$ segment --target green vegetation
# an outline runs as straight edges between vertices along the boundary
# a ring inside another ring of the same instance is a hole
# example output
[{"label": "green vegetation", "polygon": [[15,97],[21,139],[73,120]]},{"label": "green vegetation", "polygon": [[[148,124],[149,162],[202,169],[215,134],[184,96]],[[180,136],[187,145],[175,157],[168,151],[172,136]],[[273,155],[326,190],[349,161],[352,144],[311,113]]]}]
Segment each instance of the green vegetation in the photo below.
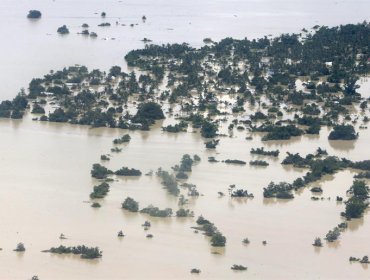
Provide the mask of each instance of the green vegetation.
[{"label": "green vegetation", "polygon": [[66,25],[64,25],[62,26],[57,29],[57,33],[64,35],[64,34],[68,34],[69,32],[69,30]]},{"label": "green vegetation", "polygon": [[41,18],[42,15],[40,11],[38,10],[30,10],[27,16],[27,18],[32,19],[36,19]]},{"label": "green vegetation", "polygon": [[172,133],[185,132],[187,131],[188,123],[184,121],[181,121],[177,124],[173,125],[169,125],[165,127],[162,127],[162,130],[168,132]]},{"label": "green vegetation", "polygon": [[138,110],[134,118],[135,121],[140,123],[143,122],[148,121],[151,123],[155,121],[156,120],[164,119],[165,117],[160,105],[156,103],[152,102],[146,102],[148,103],[143,103],[139,105]]},{"label": "green vegetation", "polygon": [[139,203],[130,197],[127,197],[122,204],[122,208],[131,212],[138,212],[139,210]]},{"label": "green vegetation", "polygon": [[321,187],[313,187],[312,189],[311,187],[311,192],[316,193],[322,193],[323,191]]},{"label": "green vegetation", "polygon": [[22,243],[18,243],[16,247],[16,249],[14,249],[14,251],[19,252],[24,252],[26,250],[24,244]]},{"label": "green vegetation", "polygon": [[94,199],[99,198],[97,199],[104,198],[106,196],[109,191],[110,185],[105,182],[104,182],[99,185],[95,186],[94,185],[93,191],[90,195],[90,198]]},{"label": "green vegetation", "polygon": [[242,265],[239,265],[235,264],[230,268],[233,270],[243,271],[247,270],[247,267],[246,267]]},{"label": "green vegetation", "polygon": [[329,140],[354,140],[358,138],[358,133],[357,133],[352,125],[336,125],[330,133],[328,137]]},{"label": "green vegetation", "polygon": [[33,109],[32,109],[31,113],[36,114],[45,114],[45,111],[43,107],[36,103],[36,104],[33,105]]},{"label": "green vegetation", "polygon": [[171,208],[167,208],[162,210],[157,207],[152,206],[154,205],[149,205],[149,206],[140,210],[140,213],[143,213],[148,214],[153,217],[168,217],[172,216],[172,212],[173,213]]},{"label": "green vegetation", "polygon": [[205,145],[207,149],[215,149],[219,143],[220,140],[217,140],[213,139],[213,140],[206,142]]},{"label": "green vegetation", "polygon": [[212,235],[211,240],[211,245],[215,247],[224,247],[226,243],[226,237],[221,234],[220,232],[216,232],[216,233]]},{"label": "green vegetation", "polygon": [[0,117],[2,118],[6,118],[21,119],[28,105],[28,101],[24,93],[22,91],[11,101],[2,101],[0,104]]},{"label": "green vegetation", "polygon": [[369,258],[369,257],[365,255],[366,256],[364,256],[360,259],[361,258],[352,257],[352,255],[349,259],[350,262],[359,262],[363,264],[368,264],[370,263]]},{"label": "green vegetation", "polygon": [[236,185],[231,185],[229,190],[230,192],[230,196],[233,197],[245,197],[252,198],[255,196],[251,193],[250,193],[246,190],[242,189],[238,189],[234,190],[235,186]]},{"label": "green vegetation", "polygon": [[217,124],[204,120],[202,125],[201,126],[201,133],[202,137],[207,138],[212,138],[216,136],[217,136],[218,127]]},{"label": "green vegetation", "polygon": [[269,164],[268,162],[261,160],[253,160],[255,161],[251,161],[250,160],[249,165],[260,166],[268,166]]},{"label": "green vegetation", "polygon": [[248,238],[244,238],[242,242],[245,244],[249,244],[250,242],[250,240]]},{"label": "green vegetation", "polygon": [[226,243],[226,237],[222,235],[214,225],[214,224],[209,221],[208,220],[203,218],[203,216],[199,216],[196,222],[199,226],[193,228],[197,230],[203,231],[205,235],[211,237],[211,245],[215,247],[224,247]]},{"label": "green vegetation", "polygon": [[269,187],[264,188],[263,195],[266,198],[273,198],[286,199],[290,199],[294,198],[294,195],[290,193],[293,189],[293,187],[292,185],[285,182],[281,182],[277,184],[276,184],[272,182],[267,186]]},{"label": "green vegetation", "polygon": [[262,141],[277,140],[288,140],[292,137],[299,136],[303,134],[302,130],[293,125],[290,125],[286,126],[275,126],[268,130],[267,129],[268,133],[262,138]]},{"label": "green vegetation", "polygon": [[322,247],[322,243],[321,239],[317,237],[316,239],[315,237],[314,243],[312,245],[316,247]]},{"label": "green vegetation", "polygon": [[109,161],[110,159],[111,158],[107,155],[101,155],[100,159],[103,161]]},{"label": "green vegetation", "polygon": [[333,242],[337,240],[340,236],[341,233],[339,228],[337,227],[333,228],[335,229],[329,231],[326,235],[325,239],[329,242]]},{"label": "green vegetation", "polygon": [[252,148],[250,152],[252,154],[262,155],[267,156],[278,157],[280,152],[279,150],[271,151],[265,151],[263,147],[261,148],[255,148],[257,149]]},{"label": "green vegetation", "polygon": [[369,205],[369,203],[367,200],[369,197],[369,193],[370,189],[369,188],[365,183],[364,181],[360,181],[356,180],[351,187],[347,192],[352,195],[345,203],[345,205],[346,205],[344,214],[342,215],[350,219],[351,218],[358,218],[362,217],[363,213]]},{"label": "green vegetation", "polygon": [[246,163],[245,161],[237,160],[233,160],[227,159],[226,161],[225,159],[225,163],[230,164],[245,165]]},{"label": "green vegetation", "polygon": [[157,173],[156,171],[157,176],[161,178],[161,182],[165,189],[171,194],[175,196],[176,196],[180,193],[180,189],[178,188],[178,184],[174,176],[170,174],[166,171],[164,171],[160,169],[158,169]]},{"label": "green vegetation", "polygon": [[176,212],[176,216],[179,217],[193,217],[194,215],[193,211],[192,211],[188,209],[184,209],[182,208],[177,211]]},{"label": "green vegetation", "polygon": [[141,176],[142,174],[143,173],[139,170],[132,168],[131,169],[127,167],[122,167],[122,168],[118,170],[113,174],[120,176]]},{"label": "green vegetation", "polygon": [[43,251],[43,252],[47,252],[59,254],[72,254],[79,255],[84,259],[93,259],[102,257],[102,251],[100,251],[98,247],[88,247],[84,245],[73,247],[68,247],[61,245],[58,247],[53,247],[48,250]]},{"label": "green vegetation", "polygon": [[194,269],[191,269],[190,273],[194,274],[198,274],[201,273],[201,270],[196,268],[192,268]]},{"label": "green vegetation", "polygon": [[97,163],[95,165],[94,163],[91,172],[91,176],[97,179],[104,179],[109,175],[113,174],[113,172],[105,167]]},{"label": "green vegetation", "polygon": [[114,139],[113,142],[115,144],[121,144],[125,143],[130,142],[131,138],[129,134],[126,134],[124,135],[120,138]]}]

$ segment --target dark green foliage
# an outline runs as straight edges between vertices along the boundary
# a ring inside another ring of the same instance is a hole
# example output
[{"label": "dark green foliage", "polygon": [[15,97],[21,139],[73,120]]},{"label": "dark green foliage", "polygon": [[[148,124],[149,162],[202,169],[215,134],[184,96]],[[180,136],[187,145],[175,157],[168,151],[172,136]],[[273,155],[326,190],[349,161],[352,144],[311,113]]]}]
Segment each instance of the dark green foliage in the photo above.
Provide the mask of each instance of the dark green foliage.
[{"label": "dark green foliage", "polygon": [[176,176],[177,179],[188,179],[188,176],[185,172],[181,171],[177,173]]},{"label": "dark green foliage", "polygon": [[218,140],[213,139],[213,140],[206,142],[205,145],[207,149],[215,149],[217,145],[218,145],[220,140],[216,139]]},{"label": "dark green foliage", "polygon": [[93,191],[90,195],[90,198],[94,199],[97,198],[104,198],[107,194],[109,191],[110,185],[105,182],[104,182],[99,185],[95,186],[94,185]]},{"label": "dark green foliage", "polygon": [[60,34],[68,34],[69,32],[69,30],[66,25],[64,25],[60,27],[57,29],[57,32]]},{"label": "dark green foliage", "polygon": [[336,125],[338,126],[334,126],[333,131],[330,132],[328,139],[331,140],[354,140],[358,138],[358,133],[357,133],[352,125]]},{"label": "dark green foliage", "polygon": [[226,162],[224,163],[231,164],[245,165],[246,163],[245,161],[237,160],[233,160],[228,159],[224,161]]},{"label": "dark green foliage", "polygon": [[211,222],[203,217],[204,216],[198,216],[196,223],[200,226],[194,228],[197,230],[203,231],[206,236],[210,236],[211,238],[211,242],[212,246],[221,247],[225,246],[226,242],[226,239]]},{"label": "dark green foliage", "polygon": [[263,147],[259,148],[255,148],[257,149],[252,148],[250,152],[251,154],[255,154],[260,155],[269,156],[278,157],[280,152],[279,150],[269,151],[265,151]]},{"label": "dark green foliage", "polygon": [[159,169],[156,174],[161,178],[162,182],[161,182],[164,186],[165,189],[171,194],[176,196],[179,194],[180,190],[179,190],[177,182],[174,176],[169,174],[167,171],[162,171],[164,170]]},{"label": "dark green foliage", "polygon": [[40,11],[36,10],[30,10],[27,16],[27,18],[34,19],[42,18],[41,17],[42,15]]},{"label": "dark green foliage", "polygon": [[193,211],[192,211],[188,209],[184,209],[182,208],[177,211],[176,212],[176,216],[179,217],[193,217],[194,215]]},{"label": "dark green foliage", "polygon": [[337,240],[339,237],[341,233],[338,227],[333,228],[335,229],[329,231],[326,235],[325,239],[329,242],[333,242]]},{"label": "dark green foliage", "polygon": [[133,199],[129,197],[127,197],[122,204],[122,208],[127,210],[131,212],[138,212],[139,208],[139,203]]},{"label": "dark green foliage", "polygon": [[113,142],[115,144],[119,144],[126,143],[130,142],[131,138],[129,134],[126,134],[124,135],[120,138],[114,139]]},{"label": "dark green foliage", "polygon": [[349,163],[349,167],[366,171],[370,171],[370,160],[362,160],[364,161],[354,162]]},{"label": "dark green foliage", "polygon": [[363,214],[363,213],[369,205],[369,203],[367,200],[369,197],[369,193],[370,189],[369,188],[365,183],[364,181],[360,181],[356,180],[351,187],[347,192],[353,196],[344,203],[346,204],[345,211],[343,215],[348,218],[360,218]]},{"label": "dark green foliage", "polygon": [[117,76],[116,77],[120,75],[121,73],[121,67],[117,66],[112,66],[109,71],[109,75],[113,76]]},{"label": "dark green foliage", "polygon": [[162,127],[162,130],[168,132],[172,133],[185,132],[187,131],[188,123],[183,121],[181,121],[177,124],[173,125],[169,125],[165,127]]},{"label": "dark green foliage", "polygon": [[37,104],[34,104],[33,108],[31,112],[31,113],[36,114],[45,114],[45,112],[44,108],[40,106],[40,105],[36,103]]},{"label": "dark green foliage", "polygon": [[261,166],[268,166],[269,164],[268,162],[261,160],[253,160],[255,161],[250,161],[249,163],[250,165]]},{"label": "dark green foliage", "polygon": [[216,136],[217,135],[218,127],[216,124],[209,121],[204,120],[201,127],[201,133],[202,137],[207,138],[212,138]]},{"label": "dark green foliage", "polygon": [[48,120],[51,122],[68,122],[69,118],[65,112],[62,108],[56,108],[54,112],[49,114],[49,116]]},{"label": "dark green foliage", "polygon": [[322,247],[322,242],[320,238],[315,238],[314,243],[312,245],[316,247]]},{"label": "dark green foliage", "polygon": [[110,159],[110,157],[106,155],[101,155],[100,159],[103,161],[109,161]]},{"label": "dark green foliage", "polygon": [[109,175],[113,174],[113,172],[105,167],[97,163],[95,165],[94,163],[91,172],[91,176],[98,179],[104,179]]},{"label": "dark green foliage", "polygon": [[274,126],[271,131],[266,134],[262,139],[262,141],[277,140],[288,140],[292,137],[299,136],[303,134],[302,130],[293,125],[288,125],[286,126]]},{"label": "dark green foliage", "polygon": [[115,174],[115,175],[122,176],[141,176],[142,174],[143,173],[139,170],[132,168],[131,169],[127,167],[122,167],[122,168],[116,171]]},{"label": "dark green foliage", "polygon": [[233,197],[248,197],[252,198],[255,196],[251,193],[247,193],[249,192],[247,190],[239,189],[235,189],[237,190],[233,190],[230,192],[230,196]]},{"label": "dark green foliage", "polygon": [[265,188],[264,187],[263,196],[266,198],[274,198],[272,197],[283,199],[290,199],[294,198],[293,194],[291,194],[292,189],[293,191],[293,186],[290,184],[283,182],[276,184],[272,182]]},{"label": "dark green foliage", "polygon": [[26,250],[24,244],[22,243],[18,243],[16,247],[16,249],[14,249],[14,251],[19,252],[24,252]]},{"label": "dark green foliage", "polygon": [[313,187],[312,189],[311,187],[311,192],[318,193],[322,193],[323,191],[321,187]]},{"label": "dark green foliage", "polygon": [[149,216],[158,217],[168,217],[172,216],[172,210],[171,208],[167,208],[162,210],[157,207],[155,207],[151,205],[147,206],[149,207],[144,208],[139,212],[143,213],[151,215]]},{"label": "dark green foliage", "polygon": [[364,200],[368,198],[370,189],[369,188],[364,181],[355,180],[353,183],[353,184],[349,190],[347,191],[348,193],[353,195]]},{"label": "dark green foliage", "polygon": [[58,247],[53,247],[48,250],[43,251],[43,252],[47,252],[61,254],[70,254],[81,255],[81,258],[88,259],[93,259],[102,257],[102,251],[100,251],[98,247],[88,247],[84,245],[80,246],[72,247],[68,247],[61,245]]},{"label": "dark green foliage", "polygon": [[98,24],[99,27],[108,27],[112,25],[108,22],[106,22]]},{"label": "dark green foliage", "polygon": [[226,243],[226,237],[221,234],[220,232],[216,232],[216,233],[212,235],[211,241],[211,245],[215,247],[224,247]]},{"label": "dark green foliage", "polygon": [[91,205],[91,207],[96,208],[100,208],[101,206],[101,204],[97,202],[93,202]]},{"label": "dark green foliage", "polygon": [[140,104],[137,112],[134,119],[139,121],[144,120],[148,120],[153,121],[158,120],[166,118],[165,117],[160,105],[156,103],[152,102],[146,102],[148,103],[144,103]]},{"label": "dark green foliage", "polygon": [[301,157],[299,154],[300,153],[292,154],[288,152],[286,157],[282,162],[283,165],[289,165],[291,164],[296,167],[306,167],[309,165],[310,161],[306,158]]},{"label": "dark green foliage", "polygon": [[236,270],[243,271],[247,270],[247,267],[246,267],[242,265],[240,265],[234,264],[231,268],[232,270]]},{"label": "dark green foliage", "polygon": [[370,172],[368,171],[366,172],[360,172],[360,173],[355,175],[354,178],[359,179],[370,179]]}]

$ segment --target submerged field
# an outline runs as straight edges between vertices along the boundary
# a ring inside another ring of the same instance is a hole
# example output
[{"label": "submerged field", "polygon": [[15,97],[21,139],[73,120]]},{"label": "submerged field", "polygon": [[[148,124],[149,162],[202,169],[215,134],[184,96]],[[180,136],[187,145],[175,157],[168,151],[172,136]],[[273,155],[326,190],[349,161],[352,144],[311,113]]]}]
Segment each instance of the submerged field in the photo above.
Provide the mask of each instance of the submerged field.
[{"label": "submerged field", "polygon": [[[28,59],[23,72],[9,81],[5,78],[18,71],[10,56],[4,60],[10,71],[3,77],[5,86],[0,105],[0,167],[2,178],[0,190],[0,279],[30,279],[35,274],[41,279],[322,279],[368,279],[368,263],[348,260],[352,257],[361,258],[370,254],[370,228],[368,208],[356,216],[345,207],[349,200],[366,206],[370,197],[349,192],[357,174],[370,171],[368,100],[370,96],[369,24],[365,23],[334,28],[300,26],[293,29],[280,19],[286,13],[289,22],[313,24],[310,15],[317,15],[320,24],[339,24],[334,17],[329,19],[314,11],[305,11],[287,1],[283,1],[287,10],[273,6],[270,11],[262,4],[239,3],[241,8],[254,7],[254,12],[240,12],[222,1],[209,7],[176,3],[183,8],[180,17],[172,18],[172,6],[161,3],[154,7],[147,3],[93,3],[84,13],[68,13],[70,6],[63,2],[45,4],[42,19],[24,23],[19,7],[8,17],[26,29],[30,50],[21,52],[15,48],[12,54],[20,53]],[[58,245],[98,247],[103,256],[74,254]],[[167,217],[157,217],[138,211],[151,205],[165,210],[158,215],[167,215],[170,207],[173,213]],[[99,34],[95,40],[77,33],[85,21]],[[275,28],[255,20],[264,16],[266,12],[282,25]],[[190,45],[149,46],[152,42],[143,42],[143,38],[153,39],[154,43],[189,41]],[[342,14],[351,3],[329,4],[336,16]],[[138,202],[138,208],[133,212],[121,208],[128,197]],[[260,30],[241,32],[241,26],[247,26],[252,21],[259,22]],[[324,239],[335,226],[340,232],[339,238],[332,242]],[[286,189],[275,192],[267,186],[271,183],[286,182]],[[56,27],[67,24],[71,32],[64,36],[56,34]],[[212,246],[218,233],[227,238],[225,246]],[[260,37],[267,32],[275,35],[256,40],[221,38],[228,37]],[[97,163],[107,168],[107,174],[92,172]],[[199,215],[213,223],[204,232]],[[19,242],[25,243],[26,252],[13,252]],[[246,266],[246,271],[231,270],[232,265]],[[112,22],[112,27],[96,27],[100,22]],[[27,85],[17,96],[9,91]],[[38,51],[36,40],[48,38]],[[318,236],[322,241],[322,247],[312,246]],[[368,185],[370,175],[363,173],[363,181]],[[278,35],[290,31],[301,32],[297,35]],[[72,66],[78,62],[93,68]],[[189,210],[182,218],[179,209]],[[13,7],[10,2],[3,2],[5,8]],[[108,15],[102,18],[99,13],[104,9]],[[41,49],[46,56],[35,56]],[[19,6],[27,11],[29,3]],[[227,27],[217,30],[217,23]],[[200,273],[190,273],[195,267]]]}]

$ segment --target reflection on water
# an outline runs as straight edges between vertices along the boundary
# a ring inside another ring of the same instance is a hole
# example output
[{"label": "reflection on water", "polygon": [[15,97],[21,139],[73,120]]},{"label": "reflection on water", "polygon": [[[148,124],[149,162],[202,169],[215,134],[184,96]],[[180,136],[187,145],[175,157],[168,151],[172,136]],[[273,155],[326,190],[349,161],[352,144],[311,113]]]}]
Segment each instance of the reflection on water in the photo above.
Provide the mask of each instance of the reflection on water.
[{"label": "reflection on water", "polygon": [[337,150],[345,151],[347,152],[354,149],[356,141],[348,141],[338,140],[334,141],[330,140],[331,141],[328,141],[330,146],[334,149]]}]

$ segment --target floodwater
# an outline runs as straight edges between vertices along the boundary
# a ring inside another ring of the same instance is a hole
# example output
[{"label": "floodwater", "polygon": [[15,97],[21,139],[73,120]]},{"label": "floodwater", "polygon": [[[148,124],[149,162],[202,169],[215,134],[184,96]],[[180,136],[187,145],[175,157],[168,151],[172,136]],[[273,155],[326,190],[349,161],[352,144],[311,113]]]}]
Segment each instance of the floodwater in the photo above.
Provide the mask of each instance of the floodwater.
[{"label": "floodwater", "polygon": [[[370,255],[369,216],[349,222],[349,227],[341,236],[340,241],[317,249],[311,245],[315,237],[324,237],[327,232],[341,222],[340,214],[345,204],[334,201],[337,195],[344,197],[353,180],[354,171],[345,170],[314,184],[322,187],[324,200],[313,201],[309,186],[296,194],[293,201],[277,201],[262,198],[263,188],[271,181],[292,181],[307,171],[280,165],[286,151],[312,154],[318,147],[326,149],[329,154],[356,160],[369,159],[370,134],[368,130],[360,130],[360,139],[348,142],[327,140],[329,131],[324,128],[319,136],[302,136],[289,141],[261,142],[259,134],[254,134],[251,141],[244,140],[248,133],[244,131],[234,131],[233,137],[223,137],[216,151],[205,151],[204,140],[196,133],[169,134],[161,131],[160,127],[174,120],[167,119],[148,132],[129,132],[132,138],[120,154],[113,154],[110,162],[105,164],[109,168],[115,170],[123,166],[140,169],[144,173],[161,167],[167,170],[179,162],[183,153],[198,154],[202,160],[194,168],[187,182],[195,184],[202,196],[189,199],[188,207],[195,212],[195,218],[152,218],[142,214],[124,212],[119,206],[128,195],[138,201],[142,207],[152,204],[161,208],[169,207],[178,210],[177,199],[167,194],[155,176],[144,176],[133,179],[116,178],[100,209],[90,208],[89,194],[97,182],[89,175],[92,164],[98,162],[101,154],[109,153],[113,139],[127,132],[116,129],[93,129],[83,126],[34,122],[28,113],[22,121],[0,119],[0,136],[2,148],[0,155],[1,184],[0,189],[0,279],[30,279],[33,274],[42,279],[332,279],[369,279],[370,273],[369,266],[357,263],[349,264],[348,257]],[[295,31],[317,24],[332,25],[365,20],[369,5],[366,1],[319,1],[299,1],[163,1],[16,1],[0,1],[2,47],[0,69],[3,88],[1,94],[2,99],[12,98],[19,87],[25,86],[32,77],[43,75],[49,70],[77,63],[105,69],[114,64],[123,65],[123,56],[127,50],[144,46],[139,40],[146,36],[157,43],[186,41],[199,46],[204,37],[219,39],[226,36],[241,37]],[[259,158],[249,154],[250,149],[262,146],[268,149],[281,149],[279,159],[263,158],[271,164],[267,167],[234,166],[221,163],[209,163],[206,157],[213,156],[220,160],[229,159],[249,160]],[[103,252],[103,258],[91,261],[68,255],[62,256],[39,252],[61,244],[99,246]],[[202,215],[214,223],[227,238],[225,249],[213,249],[205,235],[193,233],[196,217]],[[226,193],[232,183],[253,193],[255,199],[239,199],[217,196],[219,191]],[[139,26],[115,26],[102,30],[95,26],[102,21],[95,12],[107,11],[106,21],[128,24],[138,22]],[[89,23],[100,36],[95,40],[75,34],[83,22]],[[24,18],[30,8],[40,9],[44,14],[41,20],[33,23]],[[71,34],[65,37],[56,36],[55,29],[63,24],[70,26]],[[230,268],[234,263],[249,267],[246,272],[233,272]],[[25,242],[26,253],[12,252],[18,242]],[[146,219],[153,224],[148,232],[140,226]],[[191,268],[201,268],[201,275],[190,275]],[[120,229],[127,235],[121,239],[116,238]],[[58,237],[63,232],[69,239],[60,241]],[[251,242],[248,246],[241,243],[246,236]],[[140,21],[144,13],[148,18],[145,24]],[[147,233],[155,235],[151,240],[145,237]],[[221,132],[227,133],[227,122]]]}]

